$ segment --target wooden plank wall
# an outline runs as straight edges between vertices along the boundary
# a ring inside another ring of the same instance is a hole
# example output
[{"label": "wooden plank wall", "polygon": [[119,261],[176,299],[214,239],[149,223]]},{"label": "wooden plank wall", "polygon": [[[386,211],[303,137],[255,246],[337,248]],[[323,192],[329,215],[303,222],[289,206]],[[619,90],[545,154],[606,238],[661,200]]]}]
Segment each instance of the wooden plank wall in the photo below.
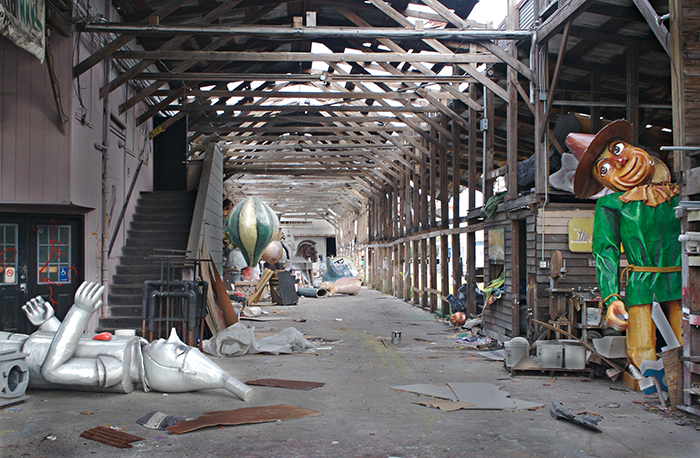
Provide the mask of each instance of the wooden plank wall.
[{"label": "wooden plank wall", "polygon": [[548,317],[549,306],[550,268],[539,268],[539,261],[550,261],[553,251],[560,250],[565,263],[566,275],[558,280],[558,288],[569,288],[582,291],[597,289],[597,284],[592,253],[588,252],[573,252],[569,250],[568,237],[568,226],[571,218],[593,218],[595,204],[548,204],[544,209],[540,208],[537,214],[537,221],[535,226],[536,242],[537,247],[532,264],[536,271],[537,299],[537,316],[544,318]]},{"label": "wooden plank wall", "polygon": [[683,63],[683,94],[684,112],[682,116],[685,121],[692,120],[694,122],[682,122],[685,130],[685,144],[689,146],[700,146],[700,122],[695,121],[700,118],[700,44],[698,40],[698,33],[700,33],[700,0],[682,0],[681,14]]},{"label": "wooden plank wall", "polygon": [[[0,36],[0,203],[48,203],[65,204],[70,203],[70,153],[71,139],[68,127],[65,135],[60,133],[57,113],[47,67],[36,58]],[[70,112],[71,90],[72,81],[70,75],[71,52],[70,39],[55,34],[48,43],[57,67],[56,72],[61,89],[61,101],[67,116]]]},{"label": "wooden plank wall", "polygon": [[[506,272],[503,296],[488,307],[484,315],[484,333],[490,337],[505,341],[521,333],[518,328],[518,320],[514,320],[513,304],[520,293],[520,283],[512,278],[514,255],[513,251],[514,245],[512,230],[512,221],[523,221],[525,249],[520,251],[525,253],[525,260],[520,263],[520,277],[524,277],[527,285],[534,279],[535,284],[534,299],[534,312],[535,316],[546,319],[549,309],[550,268],[540,268],[540,261],[549,262],[554,251],[561,251],[566,264],[567,275],[559,280],[558,287],[584,291],[597,288],[594,265],[592,263],[592,254],[588,252],[573,252],[568,249],[568,230],[569,220],[574,217],[593,217],[594,204],[547,204],[544,209],[539,208],[536,213],[525,210],[516,212],[498,211],[485,223],[485,281],[486,285],[497,276],[504,265]],[[502,228],[504,232],[505,264],[490,262],[488,248],[489,229]]]},{"label": "wooden plank wall", "polygon": [[[682,83],[674,87],[677,97],[681,98],[682,104],[674,103],[674,140],[676,145],[696,147],[700,146],[700,68],[700,44],[698,38],[700,31],[700,0],[675,0],[671,2],[672,17],[679,13],[681,21],[672,21],[671,34],[680,34],[680,49],[674,49],[674,65],[682,64]],[[690,389],[700,383],[700,327],[690,325],[690,316],[700,316],[700,268],[690,265],[690,256],[684,254],[683,265],[683,286],[682,303],[684,310],[689,311],[683,323],[684,340],[683,351],[683,388]],[[700,157],[684,157],[685,153],[676,151],[675,172],[683,170],[685,174],[681,199],[687,201],[699,201],[700,195]],[[690,393],[684,392],[678,407],[695,415],[700,415],[700,406]],[[700,223],[696,216],[686,212],[681,221],[683,232],[700,230]],[[680,22],[680,31],[676,30]],[[678,90],[679,85],[683,91]]]},{"label": "wooden plank wall", "polygon": [[[493,338],[503,340],[503,336],[512,336],[512,313],[511,309],[513,301],[512,287],[513,281],[509,274],[512,261],[512,242],[511,223],[506,212],[498,211],[485,223],[484,250],[485,263],[484,276],[484,286],[496,278],[502,269],[506,269],[504,292],[500,299],[487,306],[483,314],[483,320],[484,334]],[[489,239],[489,230],[504,229],[504,248],[505,258],[503,262],[495,262],[490,260]]]},{"label": "wooden plank wall", "polygon": [[[536,250],[536,241],[534,228],[536,219],[534,214],[528,210],[513,212],[497,211],[486,223],[484,229],[485,233],[484,250],[485,263],[484,274],[484,285],[495,279],[503,267],[506,271],[503,296],[487,307],[484,313],[484,332],[487,336],[501,340],[507,340],[512,337],[520,335],[519,322],[514,315],[513,306],[520,293],[520,282],[512,278],[514,241],[512,230],[514,221],[522,221],[524,233],[524,247],[520,247],[520,254],[526,258],[520,264],[520,277],[524,277],[527,285],[527,279],[535,274],[536,264],[534,257]],[[503,264],[489,262],[488,242],[489,229],[503,228],[504,232],[504,251],[505,259]],[[521,305],[526,305],[524,300]]]}]

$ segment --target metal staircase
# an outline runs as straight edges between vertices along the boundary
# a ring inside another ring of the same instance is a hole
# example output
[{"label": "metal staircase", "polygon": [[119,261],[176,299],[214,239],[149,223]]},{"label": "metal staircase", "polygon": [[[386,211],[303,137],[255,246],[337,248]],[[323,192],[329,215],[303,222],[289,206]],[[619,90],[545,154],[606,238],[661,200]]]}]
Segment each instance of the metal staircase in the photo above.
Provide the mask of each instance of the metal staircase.
[{"label": "metal staircase", "polygon": [[196,198],[196,191],[155,191],[140,193],[135,213],[128,232],[126,243],[122,250],[122,254],[110,287],[107,315],[100,318],[98,332],[120,329],[135,329],[140,334],[142,325],[142,299],[144,282],[162,279],[162,262],[150,256],[170,251],[184,252],[187,246]]}]

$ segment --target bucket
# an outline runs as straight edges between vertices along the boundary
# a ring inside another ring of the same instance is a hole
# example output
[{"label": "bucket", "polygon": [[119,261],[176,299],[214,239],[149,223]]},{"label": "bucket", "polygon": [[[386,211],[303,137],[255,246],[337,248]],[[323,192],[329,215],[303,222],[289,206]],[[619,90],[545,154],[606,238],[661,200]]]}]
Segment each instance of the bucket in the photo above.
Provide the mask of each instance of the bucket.
[{"label": "bucket", "polygon": [[401,332],[399,331],[394,331],[393,333],[392,331],[392,336],[391,340],[392,344],[400,344],[401,342]]},{"label": "bucket", "polygon": [[504,343],[505,351],[505,363],[506,367],[510,368],[516,365],[523,357],[528,355],[529,351],[529,342],[525,339],[521,337],[516,337]]},{"label": "bucket", "polygon": [[573,340],[559,340],[563,345],[564,366],[566,369],[577,370],[585,369],[586,365],[586,349],[580,342]]},{"label": "bucket", "polygon": [[563,345],[555,341],[550,341],[544,340],[542,341],[536,341],[537,349],[537,362],[540,367],[545,368],[561,368],[563,361]]}]

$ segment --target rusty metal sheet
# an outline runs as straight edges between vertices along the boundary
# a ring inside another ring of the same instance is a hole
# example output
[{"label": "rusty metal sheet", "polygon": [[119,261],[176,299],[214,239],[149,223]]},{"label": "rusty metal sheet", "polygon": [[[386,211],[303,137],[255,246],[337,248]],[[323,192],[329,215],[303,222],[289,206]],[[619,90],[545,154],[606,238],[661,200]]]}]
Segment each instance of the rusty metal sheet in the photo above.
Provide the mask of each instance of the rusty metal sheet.
[{"label": "rusty metal sheet", "polygon": [[251,385],[286,388],[300,390],[311,390],[311,389],[324,386],[324,382],[303,381],[279,379],[265,378],[267,379],[258,379],[244,382],[249,385]]},{"label": "rusty metal sheet", "polygon": [[214,426],[232,426],[246,424],[250,424],[317,416],[323,415],[320,412],[300,407],[288,405],[272,405],[274,406],[249,407],[225,411],[219,411],[209,412],[193,420],[183,421],[166,429],[171,434],[180,434],[203,428]]},{"label": "rusty metal sheet", "polygon": [[131,442],[139,441],[145,439],[140,437],[128,434],[121,431],[117,431],[107,427],[102,426],[98,426],[85,431],[79,435],[82,437],[112,446],[120,448],[132,448]]}]

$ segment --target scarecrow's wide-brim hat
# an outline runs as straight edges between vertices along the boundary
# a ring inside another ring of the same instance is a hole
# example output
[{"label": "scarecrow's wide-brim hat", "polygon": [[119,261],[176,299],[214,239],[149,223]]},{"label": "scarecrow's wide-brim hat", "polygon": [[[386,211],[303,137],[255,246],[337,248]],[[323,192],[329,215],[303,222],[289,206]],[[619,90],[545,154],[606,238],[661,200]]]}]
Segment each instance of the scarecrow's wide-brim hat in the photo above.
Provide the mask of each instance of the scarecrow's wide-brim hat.
[{"label": "scarecrow's wide-brim hat", "polygon": [[623,119],[619,119],[606,125],[596,134],[570,133],[567,137],[565,142],[569,149],[579,161],[574,177],[574,194],[579,198],[583,199],[594,195],[602,190],[603,186],[594,179],[591,173],[593,165],[605,147],[613,140],[617,139],[630,143],[633,135],[633,127],[629,122]]}]

